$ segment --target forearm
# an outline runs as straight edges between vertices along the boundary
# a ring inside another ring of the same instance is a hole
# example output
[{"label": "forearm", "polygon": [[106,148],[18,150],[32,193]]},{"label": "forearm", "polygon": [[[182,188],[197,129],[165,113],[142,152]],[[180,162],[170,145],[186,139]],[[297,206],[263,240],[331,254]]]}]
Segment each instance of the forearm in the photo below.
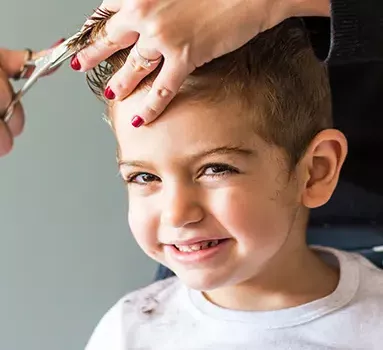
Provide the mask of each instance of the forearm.
[{"label": "forearm", "polygon": [[331,9],[331,35],[332,39],[330,52],[328,60],[333,64],[340,64],[347,62],[383,61],[383,0],[332,0]]},{"label": "forearm", "polygon": [[373,61],[383,61],[383,0],[331,0],[331,5],[329,0],[293,0],[294,4],[293,15],[302,17],[309,16],[331,16],[331,40],[330,51],[327,60],[330,64],[340,64]]},{"label": "forearm", "polygon": [[330,0],[291,0],[292,8],[292,15],[296,17],[308,17],[315,16],[330,17]]}]

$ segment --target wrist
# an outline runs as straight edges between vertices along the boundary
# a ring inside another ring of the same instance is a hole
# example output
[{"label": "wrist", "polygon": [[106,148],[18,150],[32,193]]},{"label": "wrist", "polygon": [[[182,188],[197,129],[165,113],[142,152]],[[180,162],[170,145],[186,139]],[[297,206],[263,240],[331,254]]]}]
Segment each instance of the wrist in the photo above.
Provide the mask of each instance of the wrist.
[{"label": "wrist", "polygon": [[330,10],[331,6],[330,4],[330,0],[291,0],[291,16],[296,17],[316,16],[323,17],[330,17]]}]

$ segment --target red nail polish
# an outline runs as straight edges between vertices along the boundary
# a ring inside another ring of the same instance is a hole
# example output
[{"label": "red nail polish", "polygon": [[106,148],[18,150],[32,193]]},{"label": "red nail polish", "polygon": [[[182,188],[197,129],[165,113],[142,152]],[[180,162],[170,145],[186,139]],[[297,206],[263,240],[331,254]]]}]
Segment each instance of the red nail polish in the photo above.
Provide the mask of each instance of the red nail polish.
[{"label": "red nail polish", "polygon": [[73,69],[77,71],[81,69],[81,65],[76,55],[72,57],[70,64],[72,68]]},{"label": "red nail polish", "polygon": [[136,115],[136,116],[133,117],[131,121],[131,124],[136,128],[140,127],[144,122],[144,120],[140,117]]},{"label": "red nail polish", "polygon": [[114,93],[109,86],[105,89],[104,94],[104,95],[107,99],[112,100],[115,98],[115,94]]},{"label": "red nail polish", "polygon": [[59,40],[53,44],[50,48],[53,48],[59,45],[65,41],[67,39],[63,38]]}]

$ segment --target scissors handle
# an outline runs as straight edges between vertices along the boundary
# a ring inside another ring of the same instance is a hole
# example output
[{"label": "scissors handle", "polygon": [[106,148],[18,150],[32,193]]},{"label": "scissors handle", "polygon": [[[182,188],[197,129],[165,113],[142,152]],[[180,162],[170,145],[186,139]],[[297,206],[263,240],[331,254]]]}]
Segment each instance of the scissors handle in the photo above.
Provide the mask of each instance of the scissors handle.
[{"label": "scissors handle", "polygon": [[4,122],[8,123],[12,117],[16,104],[18,103],[25,94],[36,82],[41,76],[43,74],[50,68],[50,62],[43,63],[46,63],[42,66],[35,69],[31,76],[25,83],[21,89],[15,94],[12,100],[6,109],[5,114],[2,118]]},{"label": "scissors handle", "polygon": [[8,106],[4,115],[2,118],[5,123],[8,123],[10,120],[12,116],[14,111],[14,107],[15,105],[12,101],[10,105]]},{"label": "scissors handle", "polygon": [[4,122],[7,123],[9,122],[14,112],[15,107],[16,105],[20,100],[23,95],[21,90],[14,95],[14,96],[11,102],[8,106],[3,117],[0,119],[3,119]]},{"label": "scissors handle", "polygon": [[37,81],[41,77],[50,70],[55,68],[62,64],[66,60],[72,57],[77,52],[74,50],[69,48],[68,44],[75,38],[82,33],[78,32],[54,49],[48,54],[33,61],[26,62],[30,65],[34,65],[35,69],[31,75],[26,81],[24,85],[14,96],[11,102],[8,106],[5,112],[5,116],[0,116],[5,122],[9,122],[13,114],[16,105],[25,94]]},{"label": "scissors handle", "polygon": [[41,76],[49,70],[52,63],[48,58],[43,57],[35,61],[35,65],[36,67],[34,71],[31,76],[27,79],[25,83],[19,91],[13,96],[12,100],[6,109],[4,116],[0,117],[4,122],[8,123],[12,117],[14,110],[16,105],[30,88],[34,85]]}]

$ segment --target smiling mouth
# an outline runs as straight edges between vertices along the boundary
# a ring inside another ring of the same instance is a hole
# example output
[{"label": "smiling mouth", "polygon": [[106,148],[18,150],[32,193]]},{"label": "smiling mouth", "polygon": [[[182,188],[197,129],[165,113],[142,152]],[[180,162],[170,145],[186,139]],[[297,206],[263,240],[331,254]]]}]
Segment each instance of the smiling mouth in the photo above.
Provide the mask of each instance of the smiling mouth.
[{"label": "smiling mouth", "polygon": [[192,253],[197,251],[204,250],[218,246],[218,245],[227,240],[228,239],[221,239],[219,240],[213,240],[200,242],[189,245],[182,245],[178,244],[173,246],[178,250],[178,251],[188,253]]}]

